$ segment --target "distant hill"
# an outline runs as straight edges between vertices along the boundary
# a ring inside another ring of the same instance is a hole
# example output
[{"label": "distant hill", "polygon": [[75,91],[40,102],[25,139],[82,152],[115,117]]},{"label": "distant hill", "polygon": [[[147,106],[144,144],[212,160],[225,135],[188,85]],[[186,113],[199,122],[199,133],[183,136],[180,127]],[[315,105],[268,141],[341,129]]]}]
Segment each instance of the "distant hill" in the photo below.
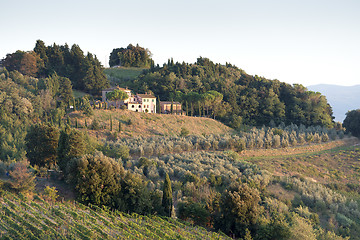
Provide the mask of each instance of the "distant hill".
[{"label": "distant hill", "polygon": [[335,117],[335,121],[343,122],[346,116],[347,111],[360,108],[360,85],[350,86],[344,86],[325,84],[321,84],[317,85],[308,86],[307,88],[312,91],[319,92],[324,95],[325,95],[329,103],[332,107]]}]

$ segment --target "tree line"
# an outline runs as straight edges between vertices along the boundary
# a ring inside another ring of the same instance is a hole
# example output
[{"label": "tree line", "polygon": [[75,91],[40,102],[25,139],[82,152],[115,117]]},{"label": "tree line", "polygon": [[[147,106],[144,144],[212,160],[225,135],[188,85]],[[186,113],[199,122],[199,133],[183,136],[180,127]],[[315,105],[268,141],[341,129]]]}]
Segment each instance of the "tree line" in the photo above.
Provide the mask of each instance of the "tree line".
[{"label": "tree line", "polygon": [[222,121],[235,127],[240,124],[238,123],[256,126],[268,125],[272,119],[277,125],[283,122],[287,125],[293,123],[298,125],[302,124],[306,126],[317,125],[331,127],[334,125],[331,106],[328,103],[326,97],[317,92],[308,91],[305,87],[299,84],[292,85],[276,80],[270,80],[263,77],[249,75],[244,71],[228,63],[226,65],[216,64],[206,58],[199,57],[195,63],[191,64],[183,62],[181,63],[170,60],[161,67],[158,65],[152,67],[141,75],[135,81],[123,83],[137,92],[145,91],[151,91],[162,100],[170,101],[180,95],[187,96],[193,100],[189,101],[179,97],[185,104],[184,109],[185,110],[187,102],[192,102],[195,115],[200,115],[204,106],[204,99],[194,95],[198,94],[202,95],[210,91],[215,91],[222,95],[222,100],[215,104],[221,111],[215,112],[215,116]]},{"label": "tree line", "polygon": [[135,47],[131,44],[130,44],[125,48],[116,48],[110,53],[109,62],[110,67],[116,66],[131,67],[149,68],[154,65],[154,61],[151,58],[151,53],[149,50],[139,46],[138,43]]},{"label": "tree line", "polygon": [[90,53],[84,54],[79,45],[73,44],[70,48],[67,44],[63,45],[58,45],[55,43],[49,46],[45,46],[45,43],[41,40],[37,40],[34,49],[31,51],[26,52],[18,50],[14,53],[8,54],[3,61],[3,66],[9,71],[17,70],[24,75],[40,78],[48,77],[55,73],[62,77],[70,79],[74,88],[80,90],[96,95],[100,95],[101,90],[109,86],[108,81],[103,71],[104,69],[97,57]]}]

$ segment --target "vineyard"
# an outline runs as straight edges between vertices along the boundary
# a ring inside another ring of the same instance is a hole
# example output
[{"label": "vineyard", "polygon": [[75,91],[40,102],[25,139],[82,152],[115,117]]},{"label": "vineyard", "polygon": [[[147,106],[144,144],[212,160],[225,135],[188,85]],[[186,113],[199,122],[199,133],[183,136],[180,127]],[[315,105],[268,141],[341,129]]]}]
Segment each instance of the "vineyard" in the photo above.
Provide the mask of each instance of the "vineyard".
[{"label": "vineyard", "polygon": [[169,218],[164,218],[157,216],[145,216],[134,214],[130,215],[122,212],[116,211],[112,212],[95,206],[88,207],[79,203],[65,202],[67,203],[51,202],[47,202],[35,194],[34,201],[28,201],[6,191],[0,200],[2,205],[0,221],[0,239],[229,239],[225,234],[210,232],[201,227],[195,227],[190,224]]}]

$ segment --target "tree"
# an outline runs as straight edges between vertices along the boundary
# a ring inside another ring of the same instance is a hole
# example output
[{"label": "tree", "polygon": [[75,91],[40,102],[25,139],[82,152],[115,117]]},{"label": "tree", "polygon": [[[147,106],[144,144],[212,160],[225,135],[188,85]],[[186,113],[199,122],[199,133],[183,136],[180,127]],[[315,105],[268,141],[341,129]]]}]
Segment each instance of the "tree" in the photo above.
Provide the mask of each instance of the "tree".
[{"label": "tree", "polygon": [[86,146],[83,134],[79,131],[75,129],[71,129],[67,127],[62,131],[61,131],[59,139],[57,155],[58,157],[58,164],[61,170],[64,171],[66,170],[66,167],[69,161],[74,158],[78,158],[85,154],[86,150]]},{"label": "tree", "polygon": [[34,52],[39,55],[40,59],[38,61],[39,76],[46,76],[47,74],[48,58],[47,56],[45,43],[41,40],[37,40],[34,48]]},{"label": "tree", "polygon": [[29,163],[25,160],[19,162],[17,162],[14,167],[14,168],[9,174],[12,180],[11,183],[11,187],[17,191],[20,192],[31,192],[35,187],[35,175],[32,173],[28,171],[28,167]]},{"label": "tree", "polygon": [[172,193],[171,182],[168,173],[166,173],[165,178],[163,189],[163,194],[162,203],[163,209],[164,207],[165,216],[171,217],[172,208],[173,206],[172,197]]},{"label": "tree", "polygon": [[56,165],[58,143],[59,137],[59,132],[57,128],[51,125],[47,124],[37,124],[31,126],[25,138],[27,151],[27,156],[29,160],[31,165],[37,165],[41,167],[50,167]]},{"label": "tree", "polygon": [[211,99],[210,97],[210,103],[214,120],[217,113],[221,103],[223,99],[223,95],[217,91],[211,90],[212,91],[208,91],[208,94],[212,95]]},{"label": "tree", "polygon": [[153,61],[151,58],[151,53],[149,50],[139,46],[140,45],[133,46],[132,44],[128,44],[127,48],[119,48],[113,49],[113,50],[110,55],[109,62],[110,67],[116,66],[121,65],[119,66],[130,67],[145,67],[147,68],[153,65]]},{"label": "tree", "polygon": [[353,110],[349,111],[346,113],[346,117],[343,122],[343,127],[345,127],[347,132],[350,132],[352,135],[357,137],[360,138],[360,109],[356,109],[358,110]]},{"label": "tree", "polygon": [[19,51],[19,50],[12,54],[7,54],[6,58],[4,60],[3,65],[8,69],[6,70],[12,71],[16,70],[23,74],[24,75],[33,76],[33,77],[37,76],[38,69],[37,60],[38,57],[36,53],[32,51],[31,52],[27,52]]},{"label": "tree", "polygon": [[244,236],[246,229],[251,229],[255,224],[260,213],[261,209],[259,203],[260,199],[260,195],[258,190],[250,187],[245,183],[240,183],[232,186],[227,190],[223,193],[220,204],[220,216],[216,223],[216,227],[219,228],[226,233],[233,233],[237,237]]},{"label": "tree", "polygon": [[69,104],[73,98],[73,94],[71,80],[65,77],[60,77],[59,82],[60,87],[59,88],[59,97],[64,103]]},{"label": "tree", "polygon": [[89,203],[97,205],[110,205],[115,201],[119,194],[121,189],[120,180],[124,175],[124,171],[121,165],[114,160],[105,156],[100,152],[96,152],[94,155],[87,154],[79,158],[74,158],[68,163],[66,172],[67,174],[66,178],[67,182],[72,183],[75,187],[79,200],[84,203]]},{"label": "tree", "polygon": [[90,104],[90,102],[88,98],[89,97],[84,97],[83,100],[82,109],[84,114],[89,117],[93,115],[94,113],[94,111]]},{"label": "tree", "polygon": [[118,100],[122,101],[128,98],[128,97],[127,93],[118,89],[113,90],[115,91],[109,92],[106,94],[106,98],[112,101],[115,101],[115,109],[117,105],[117,103]]}]

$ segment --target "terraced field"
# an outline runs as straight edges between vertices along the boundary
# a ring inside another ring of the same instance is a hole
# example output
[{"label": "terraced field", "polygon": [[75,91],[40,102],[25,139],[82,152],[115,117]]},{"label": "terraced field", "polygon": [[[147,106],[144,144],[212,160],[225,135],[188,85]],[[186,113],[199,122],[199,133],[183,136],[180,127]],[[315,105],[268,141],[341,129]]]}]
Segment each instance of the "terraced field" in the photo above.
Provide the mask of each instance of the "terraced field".
[{"label": "terraced field", "polygon": [[33,201],[22,200],[18,196],[5,192],[0,201],[2,205],[0,213],[0,239],[103,239],[229,239],[226,235],[207,231],[206,229],[199,227],[194,227],[187,223],[183,223],[173,219],[167,218],[167,219],[156,216],[143,216],[135,214],[131,215],[117,211],[113,212],[102,209],[95,206],[91,208],[78,203],[67,202],[65,203],[49,203],[36,195]]}]

